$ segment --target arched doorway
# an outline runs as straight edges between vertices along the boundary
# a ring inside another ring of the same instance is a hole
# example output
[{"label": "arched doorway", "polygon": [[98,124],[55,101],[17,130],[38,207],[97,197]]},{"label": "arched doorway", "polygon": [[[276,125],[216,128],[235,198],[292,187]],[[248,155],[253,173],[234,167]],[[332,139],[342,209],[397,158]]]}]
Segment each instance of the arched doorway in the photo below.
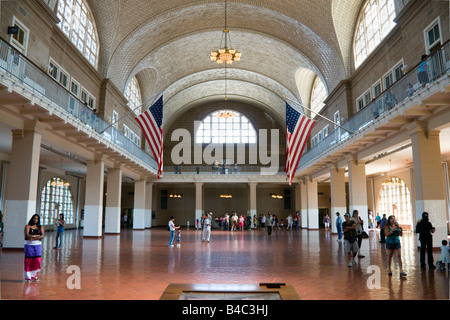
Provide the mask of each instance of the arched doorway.
[{"label": "arched doorway", "polygon": [[404,229],[411,230],[413,225],[412,212],[411,197],[410,192],[404,181],[397,177],[393,177],[388,180],[384,181],[381,188],[378,199],[378,211],[381,216],[385,213],[387,218],[391,215],[395,216],[397,221],[402,227]]}]

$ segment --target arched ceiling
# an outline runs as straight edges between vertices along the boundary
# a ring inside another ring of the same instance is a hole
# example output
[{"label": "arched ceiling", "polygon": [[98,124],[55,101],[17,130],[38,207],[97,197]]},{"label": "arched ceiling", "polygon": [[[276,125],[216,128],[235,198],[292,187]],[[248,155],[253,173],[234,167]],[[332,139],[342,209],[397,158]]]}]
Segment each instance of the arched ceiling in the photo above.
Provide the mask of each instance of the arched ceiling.
[{"label": "arched ceiling", "polygon": [[[164,90],[164,123],[170,123],[179,114],[202,101],[224,100],[225,67],[209,60],[209,52],[219,48],[224,24],[225,1],[202,0],[198,1],[178,0],[161,1],[157,0],[87,0],[95,19],[100,43],[100,58],[99,71],[104,77],[110,79],[122,93],[127,83],[133,76],[137,77],[144,102]],[[354,25],[363,0],[285,0],[276,2],[268,0],[227,0],[227,26],[230,30],[232,45],[242,53],[242,60],[227,67],[227,92],[230,99],[239,99],[265,109],[282,121],[285,116],[284,97],[303,103],[301,99],[309,99],[308,91],[316,74],[321,78],[330,93],[342,79],[348,78],[351,67],[351,45]]]}]

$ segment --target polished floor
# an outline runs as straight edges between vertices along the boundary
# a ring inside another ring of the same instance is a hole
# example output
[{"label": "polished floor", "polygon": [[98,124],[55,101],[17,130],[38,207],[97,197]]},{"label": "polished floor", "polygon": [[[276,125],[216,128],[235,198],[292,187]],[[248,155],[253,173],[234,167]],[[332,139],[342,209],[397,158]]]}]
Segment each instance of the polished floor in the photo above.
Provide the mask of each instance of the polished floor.
[{"label": "polished floor", "polygon": [[[416,236],[407,232],[402,239],[402,254],[404,269],[408,276],[404,279],[399,279],[397,266],[394,262],[392,276],[387,276],[386,249],[378,241],[378,231],[370,231],[370,238],[363,240],[361,253],[366,256],[356,266],[348,267],[342,243],[336,241],[337,236],[325,230],[315,231],[302,230],[296,231],[274,230],[270,237],[264,230],[239,232],[212,231],[211,243],[201,242],[201,231],[193,229],[182,231],[182,247],[168,248],[169,232],[161,228],[155,228],[143,231],[135,231],[123,228],[120,236],[106,235],[100,239],[82,238],[82,231],[66,230],[62,249],[54,250],[55,232],[47,232],[43,244],[42,269],[39,282],[27,283],[23,280],[23,252],[3,250],[1,254],[1,299],[77,300],[106,299],[147,299],[158,300],[169,283],[226,284],[257,284],[263,282],[282,282],[292,285],[303,300],[385,300],[389,299],[420,300],[449,299],[449,272],[439,270],[420,270]],[[440,259],[440,251],[434,251],[435,261]],[[79,283],[81,288],[73,288],[74,283]]]}]

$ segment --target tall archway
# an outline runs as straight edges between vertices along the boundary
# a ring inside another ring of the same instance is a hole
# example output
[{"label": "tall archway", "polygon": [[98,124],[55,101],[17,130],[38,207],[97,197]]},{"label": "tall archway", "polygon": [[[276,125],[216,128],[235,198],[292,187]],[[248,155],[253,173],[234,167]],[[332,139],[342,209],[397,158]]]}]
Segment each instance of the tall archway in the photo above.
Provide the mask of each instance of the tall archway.
[{"label": "tall archway", "polygon": [[405,229],[412,229],[413,223],[412,212],[411,197],[410,192],[404,181],[397,177],[392,177],[392,178],[383,182],[381,188],[378,198],[377,210],[381,216],[385,213],[387,218],[391,215],[395,216],[398,223]]},{"label": "tall archway", "polygon": [[57,219],[59,214],[64,214],[64,217],[66,224],[70,224],[74,223],[74,214],[73,197],[68,182],[59,177],[53,177],[52,179],[48,180],[41,193],[40,205],[41,225],[50,225],[55,223],[55,219]]}]

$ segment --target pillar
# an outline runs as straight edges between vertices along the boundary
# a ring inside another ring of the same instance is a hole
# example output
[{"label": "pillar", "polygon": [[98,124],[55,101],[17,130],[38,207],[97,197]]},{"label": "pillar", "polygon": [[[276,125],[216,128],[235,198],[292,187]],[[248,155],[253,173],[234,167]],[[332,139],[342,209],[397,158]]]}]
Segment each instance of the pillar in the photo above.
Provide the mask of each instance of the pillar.
[{"label": "pillar", "polygon": [[422,212],[429,212],[429,220],[436,229],[433,235],[433,247],[441,247],[441,240],[447,239],[447,217],[445,187],[444,173],[441,160],[439,131],[428,131],[420,123],[416,123],[414,127],[410,129],[412,146],[414,175],[416,220],[422,219]]},{"label": "pillar", "polygon": [[353,156],[348,159],[348,169],[349,191],[349,205],[350,215],[352,215],[354,210],[358,210],[359,216],[364,222],[363,226],[365,231],[369,230],[368,229],[368,215],[367,192],[367,186],[365,170],[365,161],[356,160]]},{"label": "pillar", "polygon": [[309,177],[306,180],[307,205],[308,223],[308,230],[319,230],[319,223],[318,200],[318,190],[317,181],[313,180]]},{"label": "pillar", "polygon": [[251,220],[251,228],[253,228],[254,227],[253,222],[253,216],[256,215],[257,215],[257,190],[256,192],[257,183],[252,182],[250,183],[249,184],[249,211],[248,211],[252,219]]},{"label": "pillar", "polygon": [[38,177],[40,156],[40,148],[42,137],[41,132],[42,128],[40,123],[36,122],[29,122],[24,130],[12,130],[12,145],[10,163],[7,170],[4,219],[4,227],[3,248],[23,248],[24,244],[24,228],[30,219],[32,215],[36,213],[36,208]]},{"label": "pillar", "polygon": [[145,210],[145,228],[150,229],[152,226],[152,207],[153,187],[153,183],[147,183],[146,189]]},{"label": "pillar", "polygon": [[112,234],[120,234],[121,218],[121,202],[122,180],[122,170],[119,165],[118,167],[108,170],[107,183],[107,197],[105,213],[105,233]]},{"label": "pillar", "polygon": [[195,218],[194,225],[196,225],[196,221],[198,220],[201,221],[201,217],[203,213],[203,183],[201,182],[195,182],[195,190],[196,188],[195,197]]},{"label": "pillar", "polygon": [[331,220],[331,227],[332,233],[337,233],[336,224],[336,212],[339,212],[342,218],[346,210],[346,206],[345,183],[345,168],[339,168],[335,165],[330,166],[330,178],[331,200],[331,214],[330,212]]},{"label": "pillar", "polygon": [[91,160],[87,162],[86,188],[84,222],[84,230],[83,237],[102,237],[102,222],[104,178],[104,164],[103,160],[100,156],[97,160]]},{"label": "pillar", "polygon": [[146,180],[142,179],[135,182],[134,200],[133,219],[133,230],[145,230],[145,219],[146,197]]},{"label": "pillar", "polygon": [[299,225],[300,223],[301,228],[308,228],[308,215],[307,200],[306,181],[302,179],[299,183],[300,193],[300,208],[301,206],[300,215],[300,220]]}]

